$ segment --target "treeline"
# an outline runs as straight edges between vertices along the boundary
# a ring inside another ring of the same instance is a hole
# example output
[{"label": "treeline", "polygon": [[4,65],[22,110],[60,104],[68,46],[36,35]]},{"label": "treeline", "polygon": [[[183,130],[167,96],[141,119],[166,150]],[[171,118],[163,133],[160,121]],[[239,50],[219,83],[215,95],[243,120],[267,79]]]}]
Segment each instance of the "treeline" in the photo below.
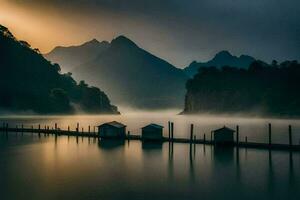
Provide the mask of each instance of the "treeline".
[{"label": "treeline", "polygon": [[0,111],[18,112],[23,111],[30,111],[43,114],[69,113],[73,113],[77,110],[90,113],[118,113],[117,108],[111,104],[106,94],[96,87],[89,87],[83,80],[78,84],[75,82],[70,73],[64,74],[60,74],[60,66],[57,64],[53,64],[48,61],[40,54],[38,49],[32,49],[28,43],[24,41],[18,41],[6,27],[0,25],[0,68],[1,72],[0,87]]},{"label": "treeline", "polygon": [[220,69],[213,67],[206,67],[200,68],[198,73],[191,79],[187,81],[186,86],[187,91],[185,99],[185,107],[183,113],[199,113],[203,112],[218,113],[249,113],[273,116],[300,116],[300,94],[299,90],[300,84],[300,64],[296,61],[286,61],[279,64],[274,60],[270,65],[260,61],[255,61],[246,69],[241,69],[225,66]]}]

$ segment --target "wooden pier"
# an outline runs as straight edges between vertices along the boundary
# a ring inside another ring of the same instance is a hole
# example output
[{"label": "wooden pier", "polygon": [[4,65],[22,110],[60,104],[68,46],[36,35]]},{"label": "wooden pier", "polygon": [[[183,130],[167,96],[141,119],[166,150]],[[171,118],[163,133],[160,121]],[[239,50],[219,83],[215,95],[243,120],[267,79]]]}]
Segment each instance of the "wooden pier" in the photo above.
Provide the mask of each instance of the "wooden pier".
[{"label": "wooden pier", "polygon": [[[33,126],[25,128],[23,125],[14,127],[9,127],[9,125],[4,123],[2,127],[0,127],[0,131],[3,134],[8,134],[8,132],[25,133],[33,133],[37,134],[41,137],[41,134],[47,135],[64,136],[87,137],[93,138],[97,138],[101,139],[95,129],[91,132],[90,125],[87,132],[84,132],[83,128],[79,132],[79,123],[78,123],[75,131],[70,130],[70,125],[67,130],[63,130],[59,129],[56,123],[54,128],[50,128],[49,126],[45,126],[42,129],[40,125],[36,128]],[[288,132],[289,144],[280,144],[272,143],[272,133],[271,124],[268,124],[268,143],[249,142],[247,137],[245,137],[245,141],[240,141],[239,136],[239,126],[236,127],[236,138],[232,145],[238,148],[253,148],[258,149],[281,150],[296,151],[300,151],[300,145],[293,144],[292,137],[292,128],[290,124],[288,128]],[[191,144],[198,144],[215,145],[211,132],[211,136],[210,140],[206,140],[206,135],[205,133],[203,139],[196,139],[196,136],[194,136],[194,124],[191,125],[190,134],[190,138],[178,138],[174,137],[174,123],[169,121],[168,137],[164,137],[157,142],[183,143]],[[142,141],[142,135],[135,135],[128,132],[125,138],[127,140],[138,140]]]}]

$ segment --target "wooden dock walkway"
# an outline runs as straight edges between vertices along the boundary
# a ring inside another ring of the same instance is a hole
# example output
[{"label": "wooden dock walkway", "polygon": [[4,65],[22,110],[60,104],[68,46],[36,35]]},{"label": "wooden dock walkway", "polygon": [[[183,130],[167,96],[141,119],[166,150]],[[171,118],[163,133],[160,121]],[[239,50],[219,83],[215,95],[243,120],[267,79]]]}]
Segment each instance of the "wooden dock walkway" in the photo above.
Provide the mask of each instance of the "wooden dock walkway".
[{"label": "wooden dock walkway", "polygon": [[[89,127],[89,132],[80,131],[77,127],[76,131],[71,131],[68,126],[68,130],[61,130],[56,127],[53,129],[49,129],[49,127],[45,127],[43,130],[39,125],[39,128],[33,128],[33,126],[30,128],[24,128],[23,126],[20,128],[17,127],[15,128],[8,127],[7,123],[4,127],[0,127],[0,131],[4,134],[8,134],[8,132],[25,133],[34,133],[40,135],[42,134],[49,135],[49,134],[57,136],[67,136],[84,137],[97,138],[101,139],[95,131],[91,132]],[[262,149],[277,150],[300,151],[300,145],[285,144],[281,144],[271,143],[271,140],[267,143],[248,142],[246,136],[246,141],[239,141],[238,136],[238,131],[237,132],[237,137],[236,141],[234,141],[232,145],[239,148],[249,148]],[[191,126],[191,134],[190,138],[175,138],[172,127],[170,132],[169,130],[169,137],[164,137],[160,140],[157,141],[159,142],[182,143],[187,143],[191,145],[194,144],[198,144],[215,145],[213,139],[209,140],[205,140],[205,134],[203,139],[197,139],[193,134],[193,129]],[[141,135],[133,135],[128,133],[125,138],[127,140],[138,140],[142,141]],[[238,126],[237,129],[238,130]]]}]

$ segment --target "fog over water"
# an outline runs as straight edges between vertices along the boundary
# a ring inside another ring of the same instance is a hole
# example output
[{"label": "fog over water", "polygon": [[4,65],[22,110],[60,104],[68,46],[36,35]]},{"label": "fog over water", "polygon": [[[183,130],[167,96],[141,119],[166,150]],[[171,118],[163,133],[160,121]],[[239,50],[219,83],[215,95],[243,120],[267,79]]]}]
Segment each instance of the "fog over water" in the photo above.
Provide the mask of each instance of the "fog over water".
[{"label": "fog over water", "polygon": [[174,122],[175,131],[175,137],[179,137],[188,138],[190,133],[190,124],[194,124],[194,131],[197,138],[203,138],[204,134],[206,134],[206,138],[210,138],[210,134],[212,130],[225,126],[235,129],[238,124],[240,127],[240,137],[243,141],[247,135],[248,141],[263,142],[268,142],[268,123],[272,123],[272,141],[275,143],[288,143],[288,125],[292,125],[293,131],[293,140],[296,144],[300,142],[300,120],[296,119],[278,119],[255,117],[248,117],[237,115],[178,115],[182,110],[175,110],[155,111],[157,112],[131,110],[127,108],[121,108],[122,115],[60,115],[56,116],[22,115],[2,115],[0,118],[0,122],[10,123],[8,125],[15,127],[17,124],[19,127],[23,124],[28,127],[41,125],[41,127],[48,126],[53,128],[55,123],[57,123],[60,129],[67,129],[68,125],[74,131],[78,122],[80,125],[80,131],[83,127],[86,132],[91,125],[91,130],[97,130],[96,126],[106,122],[117,121],[124,123],[127,127],[127,131],[129,131],[133,134],[141,135],[141,128],[150,123],[156,123],[164,126],[164,136],[168,136],[168,121]]}]

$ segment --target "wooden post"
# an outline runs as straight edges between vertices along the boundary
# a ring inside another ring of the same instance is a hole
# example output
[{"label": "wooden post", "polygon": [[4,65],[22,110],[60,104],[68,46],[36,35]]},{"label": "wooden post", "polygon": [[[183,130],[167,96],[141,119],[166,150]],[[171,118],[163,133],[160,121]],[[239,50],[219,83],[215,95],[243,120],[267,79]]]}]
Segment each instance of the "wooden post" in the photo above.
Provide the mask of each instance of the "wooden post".
[{"label": "wooden post", "polygon": [[130,131],[128,131],[128,135],[127,136],[129,141],[130,137]]},{"label": "wooden post", "polygon": [[79,123],[77,123],[77,126],[76,131],[79,132]]},{"label": "wooden post", "polygon": [[289,144],[291,148],[293,144],[291,143],[293,143],[292,140],[292,127],[293,126],[289,125]]},{"label": "wooden post", "polygon": [[90,124],[88,127],[88,133],[90,133]]},{"label": "wooden post", "polygon": [[57,129],[57,123],[55,123],[55,132]]},{"label": "wooden post", "polygon": [[272,130],[271,123],[269,123],[268,127],[269,141],[269,146],[271,146],[272,140]]},{"label": "wooden post", "polygon": [[193,138],[193,134],[194,126],[195,125],[191,124],[190,131],[190,143],[192,143]]},{"label": "wooden post", "polygon": [[68,132],[70,132],[70,126],[68,126]]},{"label": "wooden post", "polygon": [[171,133],[171,129],[170,131],[171,127],[170,121],[168,121],[168,138],[170,141]]},{"label": "wooden post", "polygon": [[239,127],[237,124],[236,129],[236,143],[238,147],[239,144]]},{"label": "wooden post", "polygon": [[82,129],[82,135],[84,131],[84,130],[83,126]]},{"label": "wooden post", "polygon": [[204,145],[206,142],[206,136],[205,132],[203,137]]},{"label": "wooden post", "polygon": [[172,142],[174,138],[174,124],[175,123],[171,122],[171,132]]},{"label": "wooden post", "polygon": [[245,138],[245,142],[247,145],[248,142],[247,135]]}]

